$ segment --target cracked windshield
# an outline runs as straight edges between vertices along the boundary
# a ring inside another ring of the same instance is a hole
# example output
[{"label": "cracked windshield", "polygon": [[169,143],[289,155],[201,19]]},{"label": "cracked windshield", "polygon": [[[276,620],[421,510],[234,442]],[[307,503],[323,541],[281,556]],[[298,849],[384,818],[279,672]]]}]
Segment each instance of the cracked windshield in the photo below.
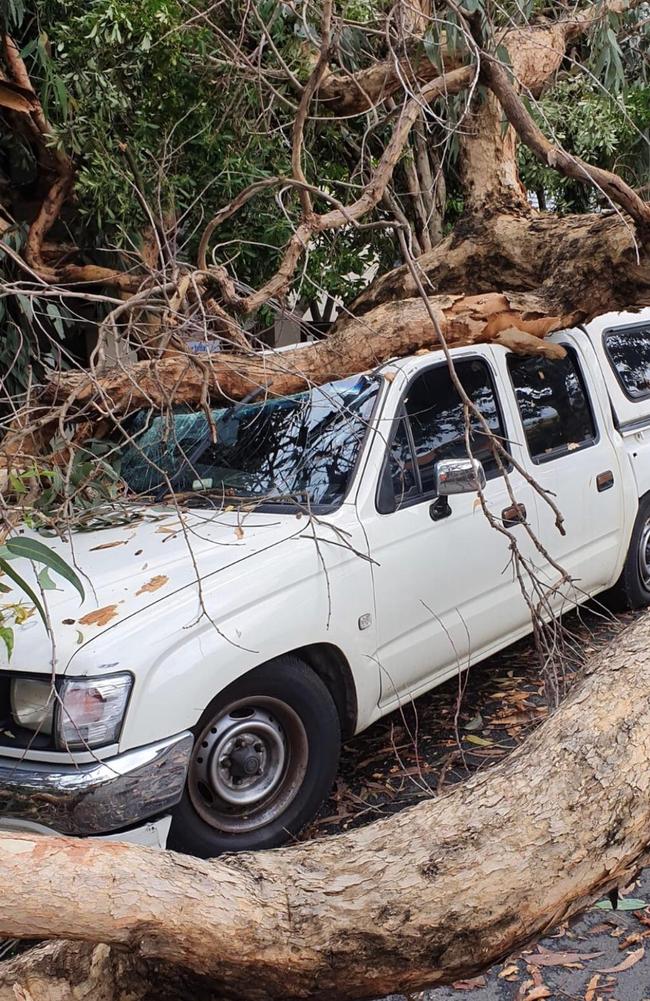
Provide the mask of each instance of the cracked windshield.
[{"label": "cracked windshield", "polygon": [[210,421],[206,413],[176,413],[169,419],[142,411],[134,417],[131,429],[133,444],[123,453],[120,472],[133,493],[163,496],[172,489],[178,494],[189,494],[193,503],[209,498],[252,499],[269,502],[296,502],[319,506],[340,504],[345,494],[378,392],[378,383],[364,375],[331,383],[288,397],[239,405],[212,411]]}]

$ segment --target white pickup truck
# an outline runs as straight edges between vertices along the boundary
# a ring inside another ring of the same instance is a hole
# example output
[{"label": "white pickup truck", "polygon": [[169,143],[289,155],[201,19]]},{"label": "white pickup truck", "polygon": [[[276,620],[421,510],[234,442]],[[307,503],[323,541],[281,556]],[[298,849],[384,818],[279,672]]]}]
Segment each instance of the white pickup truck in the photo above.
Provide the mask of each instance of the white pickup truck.
[{"label": "white pickup truck", "polygon": [[[568,350],[562,361],[520,357],[487,344],[452,351],[456,374],[489,428],[506,443],[514,461],[504,477],[484,426],[472,416],[468,454],[463,405],[439,351],[391,362],[372,372],[286,399],[247,402],[215,412],[216,445],[205,414],[136,415],[120,471],[134,494],[153,499],[126,504],[123,524],[51,542],[76,567],[87,587],[83,606],[72,586],[47,592],[52,637],[35,614],[16,630],[15,652],[0,668],[0,827],[149,841],[203,856],[282,844],[318,812],[336,773],[341,739],[529,632],[532,620],[513,567],[509,538],[489,524],[476,491],[479,481],[488,510],[508,529],[559,612],[606,590],[629,608],[650,603],[650,310],[634,314],[613,314],[552,338]],[[557,531],[554,511],[530,480],[549,493],[564,517],[565,535]],[[555,591],[560,565],[572,579]],[[27,576],[31,566],[23,559],[15,569]],[[540,554],[527,527],[550,555]],[[165,500],[171,485],[180,501]]]}]

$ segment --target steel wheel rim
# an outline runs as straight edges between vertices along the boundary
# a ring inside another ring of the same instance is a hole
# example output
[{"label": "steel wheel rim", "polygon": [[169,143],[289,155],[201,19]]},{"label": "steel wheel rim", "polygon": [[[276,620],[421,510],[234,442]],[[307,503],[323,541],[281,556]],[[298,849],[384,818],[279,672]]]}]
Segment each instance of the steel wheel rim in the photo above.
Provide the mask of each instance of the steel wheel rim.
[{"label": "steel wheel rim", "polygon": [[638,554],[639,575],[642,583],[646,590],[650,590],[650,517],[644,524],[639,541]]},{"label": "steel wheel rim", "polygon": [[197,739],[189,768],[188,791],[193,806],[201,818],[213,828],[230,833],[243,833],[255,830],[272,822],[284,812],[295,797],[303,781],[308,761],[308,741],[304,726],[297,713],[283,700],[265,696],[236,700],[216,714]]}]

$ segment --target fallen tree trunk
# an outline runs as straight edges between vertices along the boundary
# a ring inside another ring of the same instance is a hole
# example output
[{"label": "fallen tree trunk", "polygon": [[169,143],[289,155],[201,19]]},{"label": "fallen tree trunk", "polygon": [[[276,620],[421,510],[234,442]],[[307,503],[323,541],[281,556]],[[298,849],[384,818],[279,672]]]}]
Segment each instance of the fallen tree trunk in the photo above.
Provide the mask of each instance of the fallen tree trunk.
[{"label": "fallen tree trunk", "polygon": [[[442,335],[450,347],[485,342],[500,343],[522,353],[556,353],[543,339],[549,332],[587,320],[603,312],[650,305],[650,261],[647,243],[636,242],[633,223],[623,224],[617,215],[553,217],[522,208],[462,224],[443,242],[416,262]],[[171,347],[160,356],[98,374],[86,371],[59,373],[28,406],[26,417],[19,417],[0,448],[0,466],[19,466],[44,449],[65,420],[82,420],[75,441],[98,434],[93,422],[111,415],[107,427],[138,408],[238,401],[254,392],[280,396],[370,369],[391,358],[440,347],[438,335],[409,267],[398,268],[371,284],[326,339],[280,353],[218,351],[208,359]]]},{"label": "fallen tree trunk", "polygon": [[[127,965],[155,961],[196,979],[196,991],[265,1001],[303,997],[340,999],[367,998],[440,985],[475,974],[549,930],[631,875],[650,856],[650,615],[644,615],[590,662],[587,675],[549,720],[504,762],[448,793],[351,833],[271,852],[225,857],[210,863],[125,845],[15,835],[0,836],[0,934],[23,937],[65,937],[131,949],[130,961],[120,949],[102,962],[121,962],[123,991]],[[24,972],[30,956],[0,975],[0,999],[12,998],[9,989]]]}]

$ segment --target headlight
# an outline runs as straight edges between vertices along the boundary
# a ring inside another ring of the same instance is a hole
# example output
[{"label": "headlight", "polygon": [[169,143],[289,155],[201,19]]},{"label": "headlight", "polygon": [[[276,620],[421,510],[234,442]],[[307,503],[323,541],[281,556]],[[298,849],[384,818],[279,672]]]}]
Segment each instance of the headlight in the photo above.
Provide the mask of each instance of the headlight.
[{"label": "headlight", "polygon": [[17,724],[39,734],[54,735],[57,748],[77,750],[96,747],[116,742],[119,736],[132,684],[132,675],[119,674],[103,678],[64,679],[57,685],[58,695],[53,691],[51,681],[19,678],[14,679],[11,686],[11,704],[13,718]]},{"label": "headlight", "polygon": [[15,678],[11,685],[11,709],[14,720],[20,726],[40,734],[52,735],[53,730],[53,719],[56,700],[50,681],[44,681],[25,678]]},{"label": "headlight", "polygon": [[132,677],[128,674],[120,674],[104,678],[64,680],[61,689],[61,703],[56,709],[56,741],[61,748],[82,749],[86,747],[96,747],[117,741],[122,724],[132,684]]}]

